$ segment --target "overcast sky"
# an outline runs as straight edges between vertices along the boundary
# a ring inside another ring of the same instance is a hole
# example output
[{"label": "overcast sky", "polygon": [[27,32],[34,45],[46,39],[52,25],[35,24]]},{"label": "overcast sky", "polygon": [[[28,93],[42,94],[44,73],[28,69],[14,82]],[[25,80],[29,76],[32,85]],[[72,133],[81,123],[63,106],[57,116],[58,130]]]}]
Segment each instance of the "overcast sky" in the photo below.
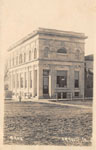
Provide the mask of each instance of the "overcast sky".
[{"label": "overcast sky", "polygon": [[1,44],[3,53],[7,50],[9,46],[28,34],[29,33],[30,33],[35,29],[39,27],[42,27],[56,29],[67,31],[71,31],[82,32],[89,38],[86,41],[85,50],[85,54],[89,54],[93,53],[96,49],[96,0],[2,0],[1,3],[2,8],[1,9]]}]

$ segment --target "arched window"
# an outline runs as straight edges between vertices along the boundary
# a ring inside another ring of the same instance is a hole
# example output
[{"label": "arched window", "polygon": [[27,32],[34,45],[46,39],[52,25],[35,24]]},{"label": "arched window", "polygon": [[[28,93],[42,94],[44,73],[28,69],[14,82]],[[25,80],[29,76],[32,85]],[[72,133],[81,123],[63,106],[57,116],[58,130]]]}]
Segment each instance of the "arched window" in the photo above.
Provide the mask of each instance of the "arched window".
[{"label": "arched window", "polygon": [[57,50],[57,53],[62,53],[66,54],[67,52],[66,48],[61,48]]},{"label": "arched window", "polygon": [[48,57],[49,49],[48,47],[45,47],[44,52],[44,57]]},{"label": "arched window", "polygon": [[34,52],[34,59],[38,58],[37,57],[37,49],[35,47]]},{"label": "arched window", "polygon": [[31,49],[29,52],[29,60],[31,60]]}]

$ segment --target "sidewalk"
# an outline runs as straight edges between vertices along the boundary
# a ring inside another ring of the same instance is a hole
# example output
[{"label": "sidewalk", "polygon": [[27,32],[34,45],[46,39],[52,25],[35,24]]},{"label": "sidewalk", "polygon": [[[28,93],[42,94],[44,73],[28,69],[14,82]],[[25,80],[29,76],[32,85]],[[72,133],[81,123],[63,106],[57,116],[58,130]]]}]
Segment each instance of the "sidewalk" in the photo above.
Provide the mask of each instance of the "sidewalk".
[{"label": "sidewalk", "polygon": [[40,100],[36,99],[30,99],[26,100],[22,100],[23,102],[27,102],[27,101],[31,102],[44,103],[52,104],[64,106],[73,107],[81,108],[88,109],[92,109],[92,106],[88,106],[82,105],[78,104],[80,105],[76,104],[62,103],[60,102],[50,101],[50,99],[38,99]]}]

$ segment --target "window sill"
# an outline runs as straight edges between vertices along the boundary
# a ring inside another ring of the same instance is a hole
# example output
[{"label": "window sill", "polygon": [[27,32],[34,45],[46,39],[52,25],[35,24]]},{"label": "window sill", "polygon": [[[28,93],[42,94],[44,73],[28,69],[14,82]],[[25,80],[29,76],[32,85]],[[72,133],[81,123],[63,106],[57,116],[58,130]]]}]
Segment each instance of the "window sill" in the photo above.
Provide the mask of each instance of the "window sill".
[{"label": "window sill", "polygon": [[63,56],[68,56],[68,54],[58,53],[56,54]]},{"label": "window sill", "polygon": [[56,87],[56,89],[68,89],[68,87]]},{"label": "window sill", "polygon": [[81,90],[78,88],[73,89],[79,91]]}]

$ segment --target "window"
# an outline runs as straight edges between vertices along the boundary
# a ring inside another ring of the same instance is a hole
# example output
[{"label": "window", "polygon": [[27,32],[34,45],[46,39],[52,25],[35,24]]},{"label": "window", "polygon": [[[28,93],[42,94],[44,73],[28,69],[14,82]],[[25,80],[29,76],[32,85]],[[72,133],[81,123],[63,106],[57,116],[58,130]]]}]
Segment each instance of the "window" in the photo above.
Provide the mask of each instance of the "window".
[{"label": "window", "polygon": [[44,52],[44,57],[48,57],[49,49],[48,47],[45,47]]},{"label": "window", "polygon": [[67,71],[57,71],[57,87],[67,87]]},{"label": "window", "polygon": [[23,74],[20,74],[20,87],[23,88]]},{"label": "window", "polygon": [[35,47],[34,52],[34,59],[38,58],[37,57],[37,51]]},{"label": "window", "polygon": [[17,76],[17,88],[19,88],[19,84],[18,73]]},{"label": "window", "polygon": [[30,76],[30,88],[32,88],[32,71],[29,72]]},{"label": "window", "polygon": [[63,99],[67,98],[67,93],[65,92],[62,93],[60,92],[59,91],[57,97],[58,95],[58,99],[62,99],[63,97]]},{"label": "window", "polygon": [[31,60],[31,49],[29,52],[29,60]]},{"label": "window", "polygon": [[75,88],[79,88],[79,71],[75,71],[75,82],[74,80],[75,84],[74,82],[75,86],[74,84]]},{"label": "window", "polygon": [[27,88],[27,83],[26,72],[25,73],[25,88]]},{"label": "window", "polygon": [[65,53],[66,55],[67,51],[66,48],[60,48],[62,49],[58,49],[57,52],[58,53]]},{"label": "window", "polygon": [[20,54],[19,59],[19,64],[23,63],[22,62],[22,54]]},{"label": "window", "polygon": [[75,97],[79,97],[79,92],[75,92]]},{"label": "window", "polygon": [[58,92],[58,99],[61,99],[61,94],[62,93]]},{"label": "window", "polygon": [[65,92],[63,92],[63,98],[67,98],[67,93]]},{"label": "window", "polygon": [[49,92],[49,70],[43,70],[43,94],[48,94]]},{"label": "window", "polygon": [[24,62],[26,62],[26,53],[24,53]]}]

